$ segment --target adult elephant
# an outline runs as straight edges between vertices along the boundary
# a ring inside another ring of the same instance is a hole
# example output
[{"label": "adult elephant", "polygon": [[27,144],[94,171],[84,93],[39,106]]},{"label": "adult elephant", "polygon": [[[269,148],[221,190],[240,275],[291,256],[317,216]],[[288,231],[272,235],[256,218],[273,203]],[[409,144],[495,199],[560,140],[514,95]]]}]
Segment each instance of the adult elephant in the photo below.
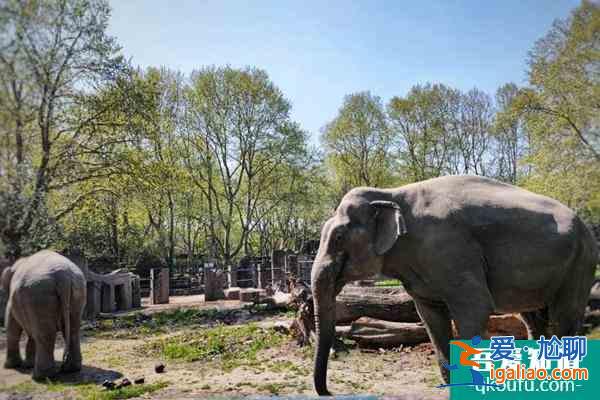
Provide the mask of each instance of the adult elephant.
[{"label": "adult elephant", "polygon": [[[572,335],[579,329],[594,276],[598,254],[597,245],[590,232],[573,211],[555,200],[495,180],[472,176],[448,176],[428,180],[394,189],[356,188],[345,194],[334,215],[323,225],[319,249],[312,268],[312,289],[314,298],[317,339],[315,354],[314,383],[317,394],[328,395],[326,376],[328,357],[335,333],[335,298],[346,282],[367,278],[378,273],[401,280],[408,293],[413,297],[418,311],[425,324],[441,364],[448,361],[452,318],[455,322],[459,336],[466,339],[485,334],[486,321],[491,313],[521,312],[533,337],[541,334]],[[448,380],[448,373],[441,367],[444,378]]]},{"label": "adult elephant", "polygon": [[[19,259],[13,266],[5,269],[2,274],[1,281],[3,290],[8,293],[8,302],[6,308],[5,323],[7,338],[7,348],[5,368],[34,367],[33,378],[37,380],[53,376],[58,372],[54,362],[54,350],[57,331],[62,331],[65,344],[62,368],[62,372],[73,372],[81,370],[82,360],[80,349],[80,322],[86,299],[86,280],[81,270],[71,261],[55,252],[44,250],[27,257]],[[25,363],[21,357],[19,347],[20,336],[24,330],[28,337]]]}]

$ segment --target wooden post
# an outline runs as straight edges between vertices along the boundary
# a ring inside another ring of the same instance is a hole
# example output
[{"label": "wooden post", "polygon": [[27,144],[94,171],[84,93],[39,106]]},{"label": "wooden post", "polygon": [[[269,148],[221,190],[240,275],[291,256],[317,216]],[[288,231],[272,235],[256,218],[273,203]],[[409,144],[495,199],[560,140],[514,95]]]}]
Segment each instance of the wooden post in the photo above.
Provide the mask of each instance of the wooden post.
[{"label": "wooden post", "polygon": [[237,279],[237,266],[236,266],[232,264],[227,267],[228,274],[228,287],[236,287],[238,286]]},{"label": "wooden post", "polygon": [[151,270],[151,297],[151,304],[165,304],[169,303],[169,270],[166,268],[156,268]]}]

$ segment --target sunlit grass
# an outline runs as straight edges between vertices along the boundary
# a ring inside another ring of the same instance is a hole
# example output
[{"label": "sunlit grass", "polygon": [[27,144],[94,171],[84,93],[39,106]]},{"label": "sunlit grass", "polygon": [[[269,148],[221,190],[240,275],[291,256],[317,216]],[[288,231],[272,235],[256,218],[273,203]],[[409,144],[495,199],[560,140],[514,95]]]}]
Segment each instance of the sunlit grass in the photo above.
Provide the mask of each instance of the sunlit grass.
[{"label": "sunlit grass", "polygon": [[211,328],[199,329],[193,332],[189,332],[155,340],[146,345],[142,346],[141,351],[150,352],[166,359],[190,362],[202,360],[207,361],[214,360],[220,362],[224,370],[230,370],[241,365],[252,365],[257,359],[259,351],[280,345],[287,337],[273,329],[262,328],[252,324],[240,326],[229,326],[221,325]]},{"label": "sunlit grass", "polygon": [[147,393],[155,392],[168,386],[168,382],[158,382],[150,384],[137,385],[133,385],[118,389],[112,390],[107,390],[95,383],[66,383],[48,381],[44,383],[30,382],[26,382],[9,387],[1,387],[0,391],[7,393],[14,393],[32,395],[39,393],[51,392],[62,394],[62,398],[71,398],[83,400],[111,400],[135,398]]}]

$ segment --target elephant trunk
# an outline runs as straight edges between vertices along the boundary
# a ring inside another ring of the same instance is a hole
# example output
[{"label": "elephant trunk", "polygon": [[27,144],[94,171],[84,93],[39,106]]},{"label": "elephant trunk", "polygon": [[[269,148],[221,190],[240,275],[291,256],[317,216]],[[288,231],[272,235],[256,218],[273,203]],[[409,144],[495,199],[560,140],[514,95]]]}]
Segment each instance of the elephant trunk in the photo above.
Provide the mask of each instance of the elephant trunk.
[{"label": "elephant trunk", "polygon": [[312,274],[312,290],[314,303],[315,317],[316,342],[314,372],[313,376],[315,389],[319,395],[331,395],[327,389],[327,367],[329,354],[334,340],[336,320],[335,311],[336,283],[337,269],[334,264],[314,264]]}]

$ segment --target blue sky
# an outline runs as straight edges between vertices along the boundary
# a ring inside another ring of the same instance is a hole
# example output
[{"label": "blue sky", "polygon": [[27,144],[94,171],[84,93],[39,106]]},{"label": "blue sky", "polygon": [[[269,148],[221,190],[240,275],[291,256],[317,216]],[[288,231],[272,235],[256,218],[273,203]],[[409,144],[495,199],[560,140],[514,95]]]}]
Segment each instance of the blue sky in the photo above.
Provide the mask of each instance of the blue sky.
[{"label": "blue sky", "polygon": [[565,18],[580,2],[575,0],[419,1],[249,1],[118,0],[110,2],[113,9],[109,33],[117,37],[127,57],[131,57],[134,64],[144,66],[166,66],[187,73],[204,65],[255,66],[264,69],[293,105],[292,117],[316,139],[322,126],[335,117],[345,94],[369,90],[387,102],[394,95],[405,95],[413,84],[438,81],[466,91],[475,86],[491,94],[505,82],[526,83],[527,54],[536,40],[547,32],[555,18]]}]

